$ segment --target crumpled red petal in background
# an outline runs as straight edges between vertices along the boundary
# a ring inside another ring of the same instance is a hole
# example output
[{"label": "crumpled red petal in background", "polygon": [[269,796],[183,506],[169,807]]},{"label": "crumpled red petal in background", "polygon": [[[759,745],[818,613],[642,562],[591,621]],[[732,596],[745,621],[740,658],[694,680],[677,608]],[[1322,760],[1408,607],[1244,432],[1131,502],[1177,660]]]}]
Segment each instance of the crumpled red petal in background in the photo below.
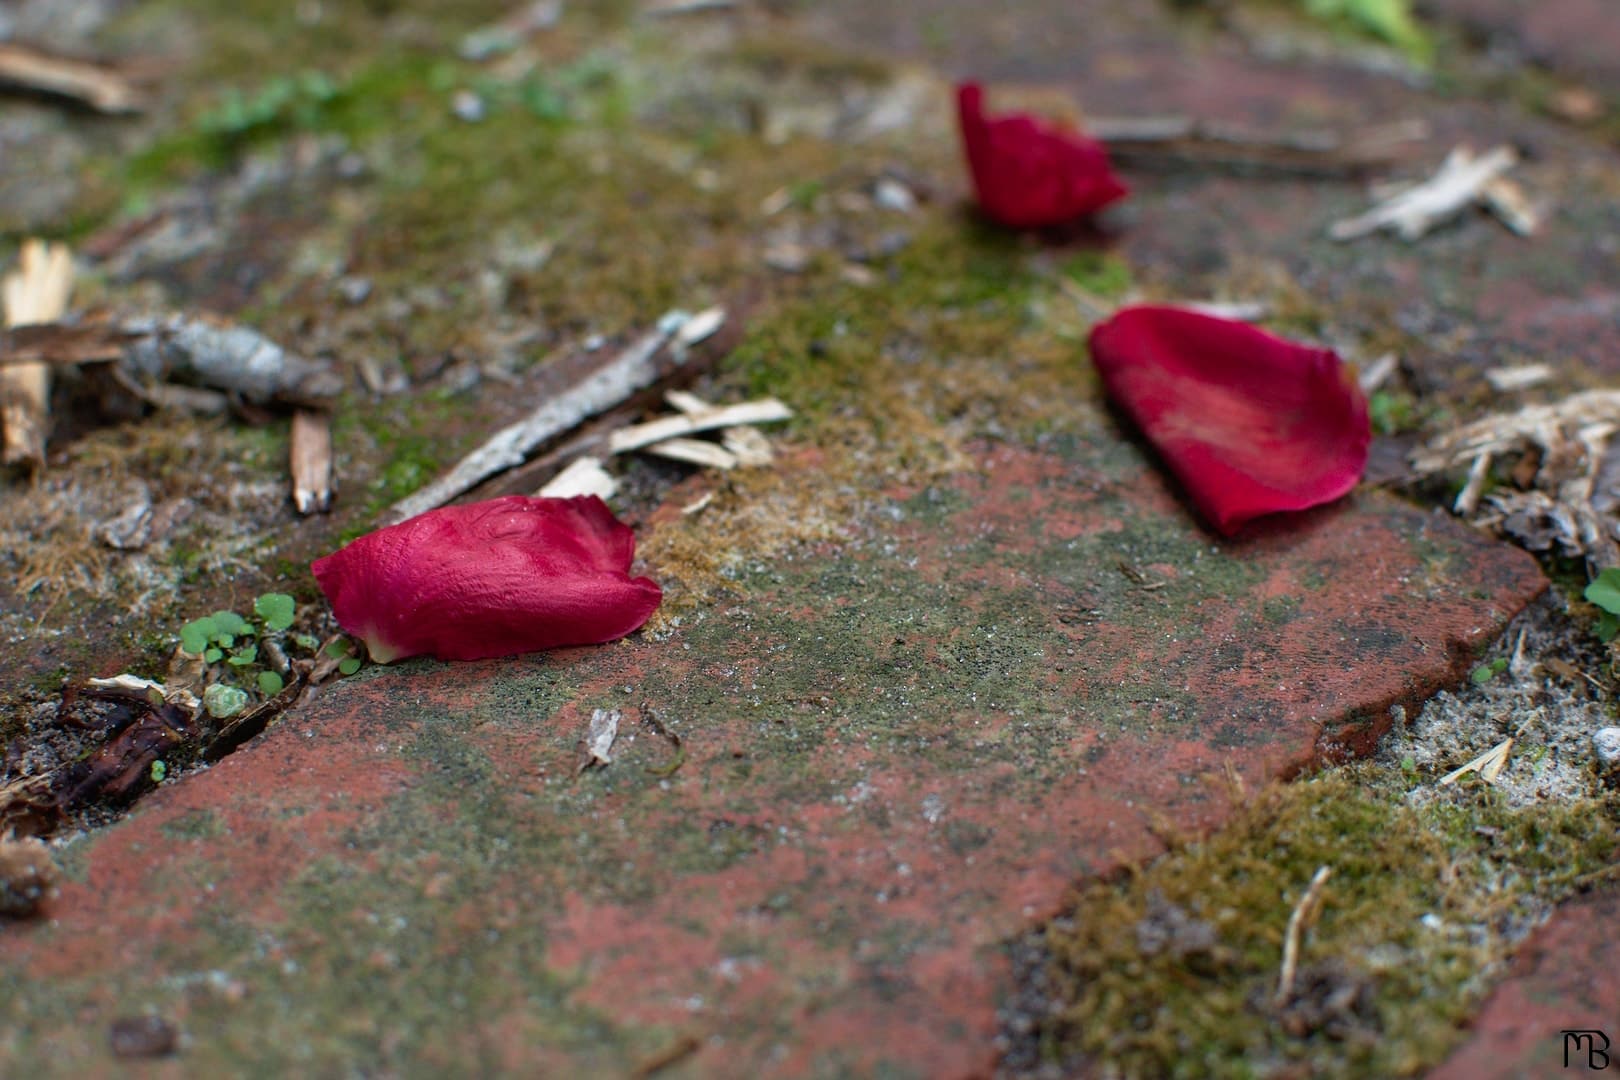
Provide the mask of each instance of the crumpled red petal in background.
[{"label": "crumpled red petal in background", "polygon": [[468,660],[516,654],[561,646],[605,643],[641,627],[661,602],[661,590],[649,578],[629,578],[635,536],[596,496],[563,499],[510,496],[478,503],[442,508],[365,535],[311,566],[342,628],[365,641],[372,658],[381,662],[427,653],[446,660]]},{"label": "crumpled red petal in background", "polygon": [[979,204],[988,218],[1012,228],[1034,228],[1061,224],[1094,213],[1127,195],[1129,189],[1113,174],[1105,148],[1096,141],[1022,113],[986,117],[983,107],[983,90],[978,83],[966,83],[958,86],[958,109],[962,137]]},{"label": "crumpled red petal in background", "polygon": [[1091,331],[1090,350],[1109,396],[1136,422],[1212,525],[1226,536],[1260,515],[1308,508],[1340,498],[1356,485],[1367,463],[1371,429],[1366,400],[1348,369],[1332,351],[1300,345],[1248,325],[1174,307],[1136,306],[1123,309]]}]

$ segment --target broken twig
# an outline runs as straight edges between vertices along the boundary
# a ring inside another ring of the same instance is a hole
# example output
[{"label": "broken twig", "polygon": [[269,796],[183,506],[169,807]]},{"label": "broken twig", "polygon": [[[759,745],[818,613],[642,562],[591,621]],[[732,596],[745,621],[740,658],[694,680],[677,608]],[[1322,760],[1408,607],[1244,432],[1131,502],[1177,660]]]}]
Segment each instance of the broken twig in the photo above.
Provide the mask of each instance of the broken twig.
[{"label": "broken twig", "polygon": [[100,324],[76,325],[53,322],[41,324],[22,325],[0,331],[0,368],[36,363],[54,365],[111,362],[121,358],[131,336],[113,327]]},{"label": "broken twig", "polygon": [[441,477],[392,506],[385,516],[385,523],[397,523],[448,502],[488,478],[522,463],[536,448],[588,418],[614,406],[656,382],[664,373],[655,359],[688,319],[684,314],[672,313],[623,353],[564,392],[545,402],[523,419],[499,431]]},{"label": "broken twig", "polygon": [[1317,869],[1300,900],[1291,913],[1286,929],[1282,962],[1274,1004],[1279,1008],[1287,1004],[1292,995],[1297,972],[1298,957],[1303,934],[1316,916],[1325,884],[1332,872],[1331,866],[1323,865]]},{"label": "broken twig", "polygon": [[1115,159],[1148,163],[1165,161],[1240,171],[1316,175],[1339,175],[1360,173],[1389,163],[1398,144],[1422,137],[1426,130],[1420,121],[1368,129],[1347,137],[1324,131],[1277,135],[1233,128],[1185,116],[1087,118],[1086,133],[1104,143]]},{"label": "broken twig", "polygon": [[210,319],[177,317],[167,319],[130,321],[120,329],[134,337],[123,357],[135,374],[159,380],[178,374],[200,384],[236,394],[250,403],[320,406],[331,402],[343,389],[343,380],[328,365],[299,356],[249,328]]}]

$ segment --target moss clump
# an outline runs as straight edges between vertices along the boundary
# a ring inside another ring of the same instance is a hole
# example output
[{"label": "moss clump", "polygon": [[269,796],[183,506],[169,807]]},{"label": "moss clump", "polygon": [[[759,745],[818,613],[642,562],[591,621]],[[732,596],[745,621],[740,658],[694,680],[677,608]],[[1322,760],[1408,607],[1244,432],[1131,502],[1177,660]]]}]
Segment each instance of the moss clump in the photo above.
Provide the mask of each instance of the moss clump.
[{"label": "moss clump", "polygon": [[1076,285],[1088,293],[1104,299],[1119,299],[1125,297],[1131,290],[1134,284],[1134,277],[1128,264],[1117,256],[1095,251],[1086,251],[1071,257],[1062,265],[1062,273]]},{"label": "moss clump", "polygon": [[[1063,1004],[1039,1029],[1041,1055],[1049,1060],[1102,1062],[1130,1076],[1254,1076],[1285,1072],[1321,1076],[1411,1075],[1443,1058],[1483,989],[1483,977],[1539,912],[1612,857],[1619,808],[1613,800],[1511,811],[1488,789],[1467,790],[1418,808],[1365,782],[1370,766],[1271,789],[1249,802],[1231,825],[1204,841],[1186,844],[1125,880],[1091,886],[1079,896],[1073,913],[1047,931],[1046,985]],[[1275,1001],[1286,923],[1316,870],[1331,867],[1319,918],[1302,942],[1296,992],[1281,1006]]]}]

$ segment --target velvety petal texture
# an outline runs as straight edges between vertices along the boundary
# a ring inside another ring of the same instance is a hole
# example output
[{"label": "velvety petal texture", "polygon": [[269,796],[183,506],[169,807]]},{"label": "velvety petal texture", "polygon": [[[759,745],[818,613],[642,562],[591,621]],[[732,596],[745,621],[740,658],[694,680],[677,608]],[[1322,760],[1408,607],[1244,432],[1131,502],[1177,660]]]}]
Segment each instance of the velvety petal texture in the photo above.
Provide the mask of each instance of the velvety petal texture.
[{"label": "velvety petal texture", "polygon": [[624,636],[642,625],[659,606],[662,590],[650,579],[629,577],[635,537],[596,496],[562,499],[509,496],[478,503],[440,508],[366,535],[312,564],[313,573],[344,630],[364,640],[373,659],[384,662],[425,653],[447,660],[468,660],[516,654],[561,646],[602,643]]},{"label": "velvety petal texture", "polygon": [[1368,404],[1349,370],[1332,351],[1293,343],[1246,324],[1173,307],[1133,305],[1092,329],[1090,351],[1109,396],[1137,423],[1212,525],[1228,536],[1257,516],[1304,509],[1337,499],[1355,487],[1367,463],[1370,435]]},{"label": "velvety petal texture", "polygon": [[1091,214],[1128,195],[1128,188],[1114,175],[1104,146],[1075,132],[1021,113],[987,117],[984,112],[982,87],[973,82],[958,86],[958,110],[963,141],[978,200],[983,212],[995,222],[1014,228],[1034,228],[1060,224]]}]

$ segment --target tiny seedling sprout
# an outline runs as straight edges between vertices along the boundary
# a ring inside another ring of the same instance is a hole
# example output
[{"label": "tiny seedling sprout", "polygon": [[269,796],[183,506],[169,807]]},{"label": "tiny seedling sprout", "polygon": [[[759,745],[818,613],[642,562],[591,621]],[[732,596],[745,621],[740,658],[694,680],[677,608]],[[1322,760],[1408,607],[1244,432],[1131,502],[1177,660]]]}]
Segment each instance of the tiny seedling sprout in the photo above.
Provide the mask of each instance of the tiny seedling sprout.
[{"label": "tiny seedling sprout", "polygon": [[1612,640],[1620,630],[1620,568],[1611,567],[1602,571],[1585,589],[1584,598],[1600,609],[1601,614],[1595,629],[1597,636],[1605,642]]}]

